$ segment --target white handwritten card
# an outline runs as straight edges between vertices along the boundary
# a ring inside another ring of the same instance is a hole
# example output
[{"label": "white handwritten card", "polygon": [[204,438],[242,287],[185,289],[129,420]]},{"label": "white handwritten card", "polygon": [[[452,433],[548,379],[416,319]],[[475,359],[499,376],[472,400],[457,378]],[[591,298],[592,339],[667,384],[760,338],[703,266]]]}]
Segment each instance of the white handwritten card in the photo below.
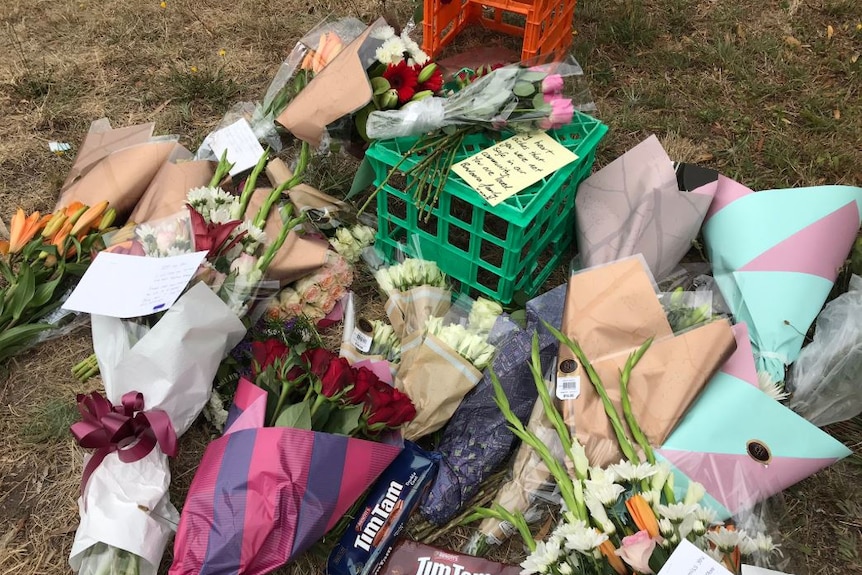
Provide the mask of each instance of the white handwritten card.
[{"label": "white handwritten card", "polygon": [[693,544],[686,540],[682,540],[657,575],[732,575],[732,573]]},{"label": "white handwritten card", "polygon": [[63,305],[63,309],[119,318],[141,317],[169,309],[181,295],[208,253],[206,251],[163,258],[153,258],[102,252],[95,258],[68,299]]},{"label": "white handwritten card", "polygon": [[452,170],[494,207],[509,197],[521,191],[570,163],[578,159],[577,155],[543,132],[527,134],[519,134],[498,143],[452,166]]},{"label": "white handwritten card", "polygon": [[235,164],[229,174],[234,176],[252,168],[257,164],[264,151],[248,122],[241,118],[232,124],[214,132],[207,136],[206,141],[217,158],[221,158],[222,154],[227,150],[227,160]]}]

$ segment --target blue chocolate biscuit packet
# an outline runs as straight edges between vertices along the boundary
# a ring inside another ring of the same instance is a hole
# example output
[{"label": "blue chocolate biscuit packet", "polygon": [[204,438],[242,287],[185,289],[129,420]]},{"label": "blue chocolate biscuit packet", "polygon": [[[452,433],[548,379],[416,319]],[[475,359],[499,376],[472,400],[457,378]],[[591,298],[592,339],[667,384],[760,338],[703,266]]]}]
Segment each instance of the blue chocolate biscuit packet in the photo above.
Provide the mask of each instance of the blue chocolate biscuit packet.
[{"label": "blue chocolate biscuit packet", "polygon": [[405,441],[403,450],[377,480],[366,499],[363,507],[347,528],[341,539],[330,554],[327,564],[327,575],[372,575],[386,558],[390,549],[408,521],[410,515],[419,503],[436,472],[439,459],[439,454],[424,451],[409,441]]}]

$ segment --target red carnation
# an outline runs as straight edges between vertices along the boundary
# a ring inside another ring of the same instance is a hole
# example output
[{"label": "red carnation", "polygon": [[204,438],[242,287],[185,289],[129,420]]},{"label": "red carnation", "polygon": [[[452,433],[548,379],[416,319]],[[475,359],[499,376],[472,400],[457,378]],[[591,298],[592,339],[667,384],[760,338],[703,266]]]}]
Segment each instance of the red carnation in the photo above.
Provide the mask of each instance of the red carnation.
[{"label": "red carnation", "polygon": [[264,341],[258,341],[252,342],[251,348],[253,359],[253,365],[252,369],[255,376],[264,370],[275,361],[285,356],[288,352],[288,347],[280,340],[272,338]]},{"label": "red carnation", "polygon": [[[427,80],[423,82],[419,82],[415,89],[416,93],[429,90],[436,94],[442,89],[443,83],[443,75],[438,65]],[[417,83],[418,81],[418,77],[422,70],[427,64],[423,65],[417,64],[413,67],[417,75]]]},{"label": "red carnation", "polygon": [[331,359],[328,363],[327,370],[320,379],[321,383],[321,393],[327,397],[332,397],[343,391],[346,388],[354,384],[354,377],[349,363],[346,358],[337,357]]},{"label": "red carnation", "polygon": [[404,59],[397,64],[389,64],[383,73],[383,77],[388,81],[392,89],[396,90],[398,97],[398,101],[399,105],[403,105],[411,99],[416,92],[418,81],[418,73],[413,66],[408,65]]}]

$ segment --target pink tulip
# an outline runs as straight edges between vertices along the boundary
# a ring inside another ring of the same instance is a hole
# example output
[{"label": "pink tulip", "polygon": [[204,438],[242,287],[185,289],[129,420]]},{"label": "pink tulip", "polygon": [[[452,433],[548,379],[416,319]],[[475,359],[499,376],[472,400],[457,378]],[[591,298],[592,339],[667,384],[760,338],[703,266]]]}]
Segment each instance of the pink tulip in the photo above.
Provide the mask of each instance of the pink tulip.
[{"label": "pink tulip", "polygon": [[650,575],[654,573],[649,566],[649,560],[657,543],[656,539],[651,538],[647,531],[641,530],[633,535],[622,538],[621,547],[615,551],[615,554],[622,558],[631,568],[639,573]]},{"label": "pink tulip", "polygon": [[555,129],[568,124],[573,120],[574,108],[571,100],[566,98],[556,98],[550,102],[551,107],[551,111],[548,118],[543,119],[538,123],[542,129]]}]

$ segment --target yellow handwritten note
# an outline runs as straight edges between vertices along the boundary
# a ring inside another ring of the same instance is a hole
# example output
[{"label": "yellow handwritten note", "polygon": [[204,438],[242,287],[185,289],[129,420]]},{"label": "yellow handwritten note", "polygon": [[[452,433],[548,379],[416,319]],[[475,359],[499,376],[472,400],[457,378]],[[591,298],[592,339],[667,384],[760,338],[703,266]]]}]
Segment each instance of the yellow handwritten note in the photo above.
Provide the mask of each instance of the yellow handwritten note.
[{"label": "yellow handwritten note", "polygon": [[521,191],[570,163],[578,159],[576,155],[544,132],[527,134],[519,134],[498,143],[452,166],[452,170],[494,207],[509,197]]}]

